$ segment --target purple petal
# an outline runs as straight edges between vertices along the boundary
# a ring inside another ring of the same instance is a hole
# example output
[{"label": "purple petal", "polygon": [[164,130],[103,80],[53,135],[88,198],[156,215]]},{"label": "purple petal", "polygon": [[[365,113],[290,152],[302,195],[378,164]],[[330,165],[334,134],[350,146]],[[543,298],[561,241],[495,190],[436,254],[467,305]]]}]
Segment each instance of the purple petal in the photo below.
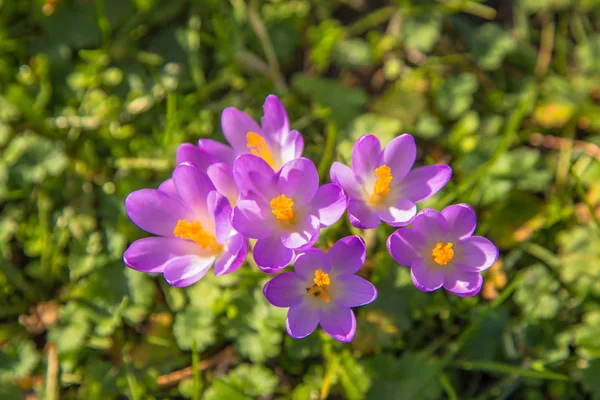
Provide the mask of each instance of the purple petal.
[{"label": "purple petal", "polygon": [[234,209],[232,215],[232,224],[235,230],[247,237],[252,238],[260,239],[269,237],[273,235],[278,222],[269,208],[260,205],[256,202],[252,200],[240,200]]},{"label": "purple petal", "polygon": [[311,202],[311,208],[314,213],[318,215],[321,227],[325,227],[330,226],[337,222],[342,216],[346,210],[348,201],[341,188],[335,184],[326,184],[318,188],[317,192]]},{"label": "purple petal", "polygon": [[277,307],[289,307],[298,302],[299,298],[306,295],[305,286],[304,281],[298,277],[297,273],[291,272],[285,272],[276,276],[265,284],[263,291],[265,297],[271,304]]},{"label": "purple petal", "polygon": [[319,230],[320,226],[318,216],[307,214],[302,220],[298,222],[292,231],[283,231],[281,234],[281,240],[284,246],[291,249],[297,249],[309,243],[314,236],[319,234]]},{"label": "purple petal", "polygon": [[178,199],[156,189],[141,189],[130,194],[125,201],[125,208],[130,219],[139,227],[147,232],[157,235],[169,237],[174,237],[173,231],[177,225],[178,220],[194,220],[194,214]]},{"label": "purple petal", "polygon": [[471,272],[481,272],[491,267],[498,258],[499,254],[497,247],[492,242],[485,238],[480,236],[473,236],[461,240],[457,245],[457,260],[458,268],[464,271]]},{"label": "purple petal", "polygon": [[281,155],[281,159],[283,164],[291,160],[301,157],[303,151],[304,143],[302,135],[297,130],[292,130],[283,138],[280,147]]},{"label": "purple petal", "polygon": [[381,156],[381,145],[379,139],[375,136],[370,134],[360,137],[356,142],[352,151],[352,169],[359,183],[364,184],[375,178],[374,172],[376,168],[380,166]]},{"label": "purple petal", "polygon": [[224,163],[214,163],[208,167],[207,174],[218,192],[226,196],[232,206],[235,206],[239,197],[239,191],[234,179],[232,167]]},{"label": "purple petal", "polygon": [[351,224],[356,227],[362,229],[368,229],[375,228],[380,225],[380,220],[375,210],[369,207],[364,201],[356,199],[350,199],[348,206],[348,214]]},{"label": "purple petal", "polygon": [[214,225],[214,232],[216,240],[219,244],[223,244],[228,238],[232,229],[231,222],[231,216],[232,210],[228,200],[226,197],[216,191],[210,191],[207,197],[207,204],[208,212]]},{"label": "purple petal", "polygon": [[400,182],[409,172],[415,162],[417,150],[414,138],[408,134],[402,134],[388,143],[383,150],[382,159],[382,163],[388,166],[391,170],[391,175],[396,182]]},{"label": "purple petal", "polygon": [[189,255],[198,255],[200,247],[194,242],[177,238],[153,237],[148,237],[133,242],[125,252],[123,258],[124,263],[131,268],[142,272],[153,273],[158,273],[163,272],[165,264],[174,258]]},{"label": "purple petal", "polygon": [[341,275],[335,278],[335,287],[336,295],[334,301],[339,305],[346,307],[356,307],[368,304],[375,300],[377,296],[377,290],[370,282],[363,278],[355,275]]},{"label": "purple petal", "polygon": [[481,274],[474,272],[468,272],[455,269],[445,273],[443,285],[445,289],[461,297],[470,297],[478,294],[482,287],[483,281]]},{"label": "purple petal", "polygon": [[158,190],[159,190],[168,194],[174,197],[178,197],[176,189],[172,178],[169,178],[159,185]]},{"label": "purple petal", "polygon": [[400,184],[398,188],[400,195],[416,203],[426,199],[435,194],[447,184],[451,177],[452,171],[450,167],[446,165],[439,164],[420,167],[412,170],[408,174]]},{"label": "purple petal", "polygon": [[184,257],[175,258],[165,265],[163,274],[165,279],[170,285],[178,287],[183,287],[191,285],[201,279],[207,272],[213,263],[214,263],[215,257],[184,256]]},{"label": "purple petal", "polygon": [[289,132],[289,124],[287,115],[283,105],[277,96],[273,95],[269,95],[265,100],[263,107],[263,116],[261,119],[261,123],[263,130],[266,134],[275,138],[275,141],[280,142],[282,137]]},{"label": "purple petal", "polygon": [[343,342],[349,342],[353,340],[356,329],[356,320],[353,311],[349,308],[334,304],[332,304],[328,307],[324,308],[321,312],[320,323],[322,328],[333,338]]},{"label": "purple petal", "polygon": [[330,177],[332,181],[342,187],[346,194],[351,198],[359,199],[363,197],[361,188],[358,182],[355,177],[354,172],[351,168],[345,165],[338,162],[334,162],[330,170]]},{"label": "purple petal", "polygon": [[312,199],[316,193],[319,185],[319,178],[317,170],[313,162],[306,158],[298,158],[287,163],[283,166],[278,175],[278,188],[279,192],[294,200],[294,207],[302,207],[308,204]]},{"label": "purple petal", "polygon": [[255,244],[253,253],[255,262],[262,271],[266,273],[276,273],[292,262],[295,252],[283,245],[279,237],[272,237],[268,238],[260,239]]},{"label": "purple petal", "polygon": [[178,193],[179,198],[189,207],[190,207],[201,221],[200,222],[204,224],[208,217],[207,202],[208,192],[216,190],[207,174],[192,165],[182,164],[175,168],[173,175],[174,183]]},{"label": "purple petal", "polygon": [[201,151],[203,151],[212,157],[216,162],[220,162],[225,163],[229,165],[233,164],[235,157],[234,152],[232,148],[222,143],[209,139],[200,139],[198,142],[198,146]]},{"label": "purple petal", "polygon": [[226,138],[236,152],[241,153],[248,153],[249,151],[247,144],[247,133],[252,132],[256,133],[262,136],[262,131],[256,122],[249,116],[245,113],[240,111],[233,107],[228,107],[223,111],[221,119],[221,127]]},{"label": "purple petal", "polygon": [[177,165],[184,163],[190,164],[199,169],[203,172],[205,172],[209,165],[214,161],[210,155],[201,150],[197,146],[188,143],[184,143],[178,147],[176,155],[176,161]]},{"label": "purple petal", "polygon": [[424,209],[417,214],[412,223],[412,228],[426,238],[431,239],[431,241],[437,241],[439,237],[445,237],[448,231],[448,223],[441,213],[432,209]]},{"label": "purple petal", "polygon": [[416,205],[412,201],[401,198],[396,200],[394,204],[388,207],[380,209],[376,211],[378,217],[391,226],[404,226],[408,225],[416,214],[417,210]]},{"label": "purple petal", "polygon": [[422,258],[414,259],[411,265],[411,275],[414,285],[420,290],[426,292],[437,290],[443,285],[444,277],[443,273],[437,269],[431,269],[426,266],[424,261]]},{"label": "purple petal", "polygon": [[466,204],[457,204],[446,207],[442,212],[442,214],[445,218],[449,226],[448,236],[463,239],[472,235],[476,228],[476,215],[470,205]]},{"label": "purple petal", "polygon": [[310,302],[305,302],[295,303],[289,309],[287,317],[286,326],[288,332],[290,336],[296,339],[300,339],[306,337],[314,331],[318,325],[320,317],[320,312],[318,308],[312,307]]},{"label": "purple petal", "polygon": [[332,264],[331,271],[335,276],[345,274],[355,274],[361,268],[364,263],[366,255],[366,246],[364,240],[358,236],[348,236],[337,241],[330,249],[327,254]]},{"label": "purple petal", "polygon": [[223,251],[215,263],[214,268],[214,272],[215,276],[224,275],[236,271],[243,263],[247,254],[247,240],[240,234],[235,234],[226,242]]},{"label": "purple petal", "polygon": [[312,248],[298,255],[294,265],[295,272],[303,279],[310,280],[314,279],[316,270],[320,269],[327,274],[331,269],[331,262],[329,257],[320,249]]},{"label": "purple petal", "polygon": [[388,250],[394,259],[400,264],[404,266],[410,267],[413,262],[418,258],[422,256],[422,248],[426,243],[426,238],[414,229],[405,228],[398,230],[388,237],[387,244]]},{"label": "purple petal", "polygon": [[280,195],[277,189],[277,175],[273,170],[262,158],[250,154],[246,154],[238,157],[235,161],[233,167],[233,175],[240,192],[241,198],[246,199],[250,198],[256,200],[260,200],[267,204],[274,198]]}]

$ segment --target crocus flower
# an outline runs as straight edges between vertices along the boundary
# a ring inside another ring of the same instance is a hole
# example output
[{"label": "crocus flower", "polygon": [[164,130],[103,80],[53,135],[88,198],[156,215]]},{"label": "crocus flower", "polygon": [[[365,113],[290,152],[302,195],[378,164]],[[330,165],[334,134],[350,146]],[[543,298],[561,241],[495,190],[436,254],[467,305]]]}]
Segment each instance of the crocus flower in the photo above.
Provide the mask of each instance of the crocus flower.
[{"label": "crocus flower", "polygon": [[498,259],[498,249],[486,238],[472,235],[476,227],[476,215],[468,204],[457,204],[445,208],[441,213],[431,209],[424,209],[415,217],[411,228],[398,229],[387,239],[387,247],[392,256],[399,264],[410,267],[413,282],[418,289],[427,292],[436,290],[443,286],[447,290],[461,297],[475,296],[480,290],[483,282],[481,272],[489,268]]},{"label": "crocus flower", "polygon": [[127,213],[131,220],[142,229],[157,236],[140,239],[131,244],[124,254],[123,260],[126,265],[139,271],[151,273],[162,273],[169,284],[180,287],[191,285],[203,277],[214,263],[214,275],[222,275],[235,271],[244,261],[247,250],[246,239],[232,228],[230,222],[232,209],[226,197],[216,191],[208,175],[191,165],[183,164],[175,168],[172,181],[164,182],[159,189],[143,189],[133,192],[126,198],[125,205]]},{"label": "crocus flower", "polygon": [[331,337],[347,343],[353,339],[356,329],[356,321],[352,308],[370,303],[376,299],[377,291],[371,283],[364,279],[355,275],[365,261],[365,243],[359,236],[348,236],[336,242],[326,254],[320,249],[310,249],[300,254],[294,265],[294,272],[285,272],[273,278],[264,286],[263,293],[270,303],[278,307],[289,307],[286,324],[288,333],[294,338],[299,339],[311,334],[319,324]]},{"label": "crocus flower", "polygon": [[382,151],[379,139],[373,135],[365,135],[358,139],[353,147],[351,168],[338,162],[334,162],[330,172],[332,181],[342,187],[349,198],[348,215],[352,225],[361,229],[376,228],[383,221],[392,226],[404,226],[409,224],[417,210],[415,204],[437,193],[451,178],[451,168],[446,165],[430,165],[412,169],[416,156],[416,145],[413,137],[407,133],[394,138]]},{"label": "crocus flower", "polygon": [[337,184],[327,184],[319,187],[319,177],[315,166],[311,160],[301,157],[285,163],[279,172],[274,171],[265,160],[253,155],[242,155],[236,159],[233,169],[233,175],[240,191],[241,199],[237,204],[232,214],[232,226],[246,237],[258,239],[254,247],[254,259],[263,272],[272,273],[278,272],[292,261],[295,252],[312,246],[318,238],[320,229],[336,222],[345,212],[347,202],[342,190]]},{"label": "crocus flower", "polygon": [[276,95],[269,95],[264,102],[264,115],[261,120],[261,127],[245,113],[233,107],[226,108],[222,113],[221,124],[223,132],[232,148],[209,139],[200,139],[198,148],[209,154],[216,160],[231,164],[236,156],[243,154],[252,154],[261,158],[277,172],[287,162],[300,157],[302,153],[304,144],[301,134],[295,130],[290,130],[288,118],[282,103]]}]

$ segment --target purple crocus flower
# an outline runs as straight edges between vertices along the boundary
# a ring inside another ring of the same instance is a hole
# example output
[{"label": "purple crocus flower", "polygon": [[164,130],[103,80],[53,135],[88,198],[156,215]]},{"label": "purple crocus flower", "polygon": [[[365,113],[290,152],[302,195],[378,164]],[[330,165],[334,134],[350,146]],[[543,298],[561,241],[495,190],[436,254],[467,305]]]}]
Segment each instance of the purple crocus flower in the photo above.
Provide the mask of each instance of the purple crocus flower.
[{"label": "purple crocus flower", "polygon": [[445,208],[441,213],[431,209],[424,209],[415,217],[411,228],[398,229],[387,239],[387,247],[392,256],[399,264],[410,267],[413,282],[418,289],[427,292],[436,290],[443,286],[447,290],[461,297],[475,296],[480,290],[483,282],[481,272],[489,268],[498,258],[498,249],[486,238],[472,235],[476,227],[476,215],[468,204],[456,204]]},{"label": "purple crocus flower", "polygon": [[208,165],[213,162],[221,162],[231,166],[236,156],[243,154],[253,154],[261,158],[277,171],[287,162],[300,157],[304,146],[303,138],[297,130],[290,130],[288,118],[285,109],[277,96],[269,95],[265,100],[263,108],[264,112],[260,126],[247,114],[233,107],[228,107],[222,112],[221,122],[222,130],[231,147],[210,139],[200,139],[197,147],[191,144],[184,144],[178,150],[178,163],[180,158],[192,163],[203,169],[204,164]]},{"label": "purple crocus flower", "polygon": [[294,265],[294,272],[285,272],[273,278],[264,286],[263,293],[270,303],[278,307],[289,307],[286,324],[288,333],[294,338],[298,339],[306,337],[314,331],[319,323],[331,337],[347,343],[353,339],[356,329],[356,321],[352,308],[370,303],[377,298],[377,290],[369,281],[355,275],[365,261],[365,243],[359,236],[348,236],[336,242],[326,254],[321,249],[310,249],[300,254]]},{"label": "purple crocus flower", "polygon": [[126,211],[131,220],[142,229],[157,236],[145,238],[136,241],[125,251],[123,259],[126,265],[139,271],[151,273],[162,273],[169,284],[180,287],[191,285],[203,277],[214,263],[214,275],[223,275],[234,271],[242,265],[247,252],[247,240],[233,229],[230,222],[232,209],[227,198],[218,192],[207,174],[188,164],[181,164],[174,170],[172,179],[163,183],[158,190],[152,189],[141,189],[130,194],[125,201]]},{"label": "purple crocus flower", "polygon": [[442,164],[425,166],[411,170],[416,157],[416,145],[413,137],[407,133],[394,138],[382,151],[379,139],[373,135],[365,135],[357,140],[352,150],[352,168],[338,162],[334,162],[330,172],[332,181],[342,187],[349,198],[348,215],[352,225],[360,229],[376,228],[383,221],[392,226],[403,226],[408,225],[417,212],[416,203],[428,198],[438,192],[451,178],[451,167]]},{"label": "purple crocus flower", "polygon": [[262,159],[255,155],[240,155],[234,163],[233,174],[241,195],[232,215],[232,226],[246,237],[258,239],[254,247],[254,259],[263,272],[276,273],[292,261],[295,252],[312,246],[318,238],[320,229],[334,224],[345,212],[347,201],[341,188],[334,184],[327,184],[319,187],[319,177],[315,166],[311,160],[301,157],[288,162],[277,173]]}]

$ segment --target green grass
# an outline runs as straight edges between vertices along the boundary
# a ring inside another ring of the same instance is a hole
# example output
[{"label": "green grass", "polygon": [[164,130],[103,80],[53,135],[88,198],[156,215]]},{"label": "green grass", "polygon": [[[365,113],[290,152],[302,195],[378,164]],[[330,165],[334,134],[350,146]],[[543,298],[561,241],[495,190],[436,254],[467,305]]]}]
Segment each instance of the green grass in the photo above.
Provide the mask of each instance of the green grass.
[{"label": "green grass", "polygon": [[[30,394],[49,399],[167,398],[238,399],[600,399],[600,149],[600,3],[596,0],[425,1],[259,0],[0,0],[0,399],[20,399]],[[393,229],[382,226],[375,232],[359,232],[344,219],[322,233],[318,247],[350,234],[363,234],[368,244],[367,262],[361,273],[378,287],[379,299],[357,311],[358,331],[352,344],[341,344],[318,331],[298,342],[285,334],[285,311],[268,305],[261,292],[266,278],[250,260],[234,274],[216,278],[210,275],[185,290],[171,287],[159,276],[149,276],[126,268],[120,259],[129,243],[145,235],[126,217],[123,200],[133,190],[158,186],[173,170],[177,145],[207,137],[223,141],[219,113],[231,105],[260,118],[264,98],[271,93],[281,96],[293,127],[302,132],[306,144],[304,154],[317,164],[322,183],[328,182],[331,161],[349,162],[353,142],[364,133],[375,133],[384,143],[405,131],[415,136],[419,147],[418,164],[447,163],[453,168],[453,180],[437,195],[419,206],[440,208],[452,203],[469,202],[478,213],[478,234],[491,238],[502,251],[496,270],[485,273],[486,287],[476,298],[463,299],[443,292],[425,294],[413,287],[408,270],[397,266],[386,251],[385,240]]]}]

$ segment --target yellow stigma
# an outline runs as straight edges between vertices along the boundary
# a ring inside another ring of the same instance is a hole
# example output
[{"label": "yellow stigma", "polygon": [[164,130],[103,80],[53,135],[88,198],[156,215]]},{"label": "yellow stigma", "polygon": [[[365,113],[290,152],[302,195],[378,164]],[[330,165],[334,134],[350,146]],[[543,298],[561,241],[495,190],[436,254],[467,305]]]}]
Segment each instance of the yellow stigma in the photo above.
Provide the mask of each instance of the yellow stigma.
[{"label": "yellow stigma", "polygon": [[251,153],[252,154],[261,158],[266,162],[274,169],[274,162],[273,157],[270,151],[264,138],[254,132],[247,132],[246,136],[247,140],[247,146]]},{"label": "yellow stigma", "polygon": [[444,244],[443,242],[438,242],[433,249],[431,254],[432,254],[433,261],[440,265],[445,265],[453,259],[454,255],[453,244],[449,243]]},{"label": "yellow stigma", "polygon": [[278,220],[283,221],[292,220],[294,217],[293,207],[294,203],[292,199],[287,197],[283,193],[279,196],[274,198],[270,201],[270,205],[272,209],[272,213],[275,215]]},{"label": "yellow stigma", "polygon": [[390,184],[393,179],[390,167],[384,164],[377,168],[376,168],[374,172],[377,177],[374,187],[374,192],[369,199],[371,203],[376,203],[380,198],[384,196],[390,192]]},{"label": "yellow stigma", "polygon": [[221,251],[222,247],[217,241],[214,235],[212,235],[205,231],[201,224],[197,221],[193,222],[189,222],[185,220],[179,220],[173,232],[175,236],[185,239],[189,239],[199,244],[203,249],[212,251],[213,252]]},{"label": "yellow stigma", "polygon": [[321,269],[315,270],[315,276],[313,280],[315,284],[311,287],[306,288],[307,293],[326,302],[330,302],[330,298],[327,289],[330,284],[330,279],[328,274],[323,272]]}]

